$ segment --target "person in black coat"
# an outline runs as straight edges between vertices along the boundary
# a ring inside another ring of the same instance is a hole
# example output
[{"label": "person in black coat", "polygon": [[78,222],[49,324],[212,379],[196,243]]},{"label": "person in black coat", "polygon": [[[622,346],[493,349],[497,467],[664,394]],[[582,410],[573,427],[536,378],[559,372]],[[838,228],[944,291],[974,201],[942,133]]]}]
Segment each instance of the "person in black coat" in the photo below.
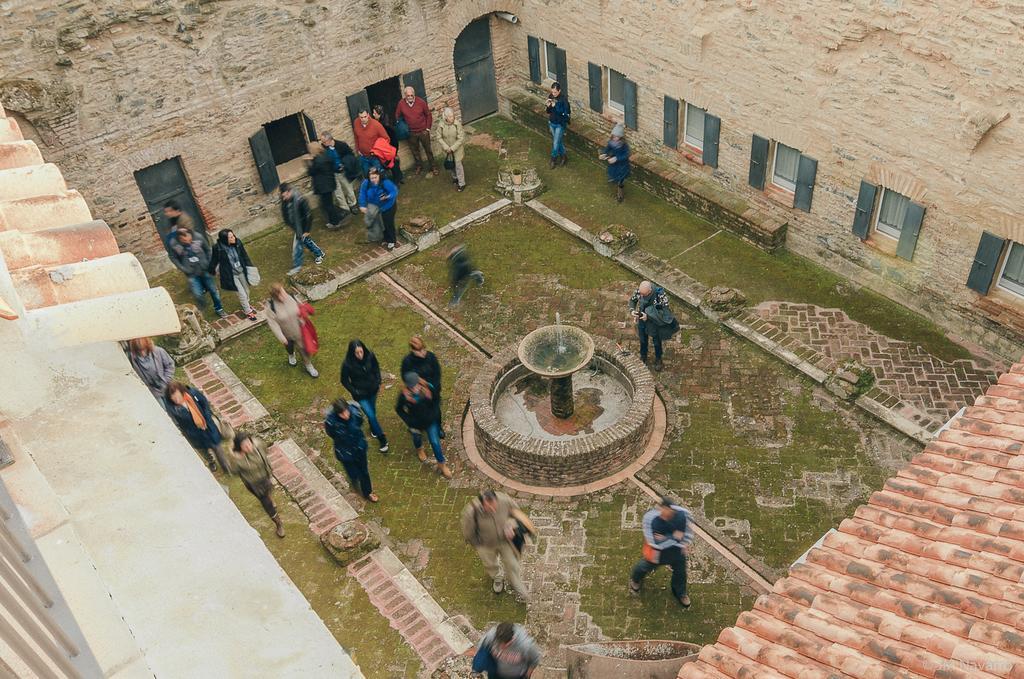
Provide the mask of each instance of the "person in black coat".
[{"label": "person in black coat", "polygon": [[252,321],[257,321],[256,313],[250,303],[249,286],[253,284],[249,277],[249,270],[253,265],[242,242],[230,228],[219,231],[217,241],[214,247],[210,265],[210,274],[219,273],[220,287],[222,291],[227,290],[235,291],[238,295],[240,304],[248,319]]},{"label": "person in black coat", "polygon": [[381,373],[377,357],[359,339],[350,340],[346,356],[341,366],[340,381],[359,405],[368,420],[371,433],[379,442],[381,453],[386,453],[389,448],[386,436],[377,418],[376,411],[376,402],[381,383]]},{"label": "person in black coat", "polygon": [[[439,425],[441,420],[442,373],[440,364],[434,353],[428,350],[422,337],[416,335],[409,339],[410,353],[404,357],[401,364],[400,373],[403,375],[409,372],[415,372],[430,385],[434,395],[434,402],[438,412]],[[440,430],[440,438],[445,438],[445,433],[442,426]]]},{"label": "person in black coat", "polygon": [[374,493],[368,467],[366,439],[361,428],[363,416],[359,406],[355,404],[347,403],[342,399],[338,399],[327,413],[324,423],[325,432],[332,439],[335,457],[342,465],[354,489],[358,488],[365,498],[372,502],[377,502],[380,498]]},{"label": "person in black coat", "polygon": [[441,444],[439,411],[435,403],[434,391],[428,383],[415,372],[403,373],[403,388],[398,395],[395,407],[396,412],[409,429],[419,460],[426,463],[427,459],[423,446],[423,435],[426,434],[436,459],[438,471],[446,478],[451,478],[452,474],[446,463]]},{"label": "person in black coat", "polygon": [[333,196],[337,187],[333,158],[319,141],[308,144],[308,150],[312,158],[308,166],[308,173],[311,178],[313,193],[317,195],[321,209],[323,212],[327,229],[333,229],[340,228],[342,221],[350,216],[341,212],[334,204]]},{"label": "person in black coat", "polygon": [[171,381],[166,388],[167,411],[181,432],[193,447],[201,453],[211,471],[216,471],[218,458],[223,463],[219,447],[223,438],[215,420],[207,397],[199,390],[176,381]]},{"label": "person in black coat", "polygon": [[392,177],[387,177],[399,184],[404,184],[404,177],[400,165],[400,159],[398,153],[399,145],[399,141],[395,127],[393,122],[382,106],[378,104],[373,107],[372,115],[384,128],[389,138],[391,145],[395,148],[396,154],[393,162],[393,166],[390,170]]},{"label": "person in black coat", "polygon": [[288,271],[289,276],[296,274],[302,268],[304,247],[308,249],[313,253],[317,264],[321,264],[326,254],[319,248],[310,235],[312,227],[312,213],[307,200],[301,195],[297,189],[282,181],[279,188],[281,200],[280,206],[283,221],[291,228],[294,234],[293,243],[293,268]]}]

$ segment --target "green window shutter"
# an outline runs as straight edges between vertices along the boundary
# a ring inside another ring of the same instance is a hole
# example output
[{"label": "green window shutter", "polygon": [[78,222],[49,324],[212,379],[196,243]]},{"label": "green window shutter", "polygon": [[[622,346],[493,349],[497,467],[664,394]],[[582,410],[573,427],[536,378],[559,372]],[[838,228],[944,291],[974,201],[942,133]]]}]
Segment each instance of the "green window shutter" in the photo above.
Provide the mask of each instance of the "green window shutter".
[{"label": "green window shutter", "polygon": [[529,61],[530,79],[534,84],[540,84],[542,80],[540,62],[540,48],[539,39],[533,36],[527,36]]},{"label": "green window shutter", "polygon": [[593,63],[588,62],[589,94],[589,105],[592,110],[599,113],[603,112],[603,71],[601,66]]},{"label": "green window shutter", "polygon": [[275,190],[280,182],[278,175],[265,129],[261,127],[256,133],[249,138],[250,147],[256,164],[261,185],[264,193],[269,193]]},{"label": "green window shutter", "polygon": [[679,101],[666,95],[664,98],[664,131],[663,136],[664,144],[673,149],[678,148],[679,105]]},{"label": "green window shutter", "polygon": [[769,140],[754,134],[752,137],[750,164],[748,176],[748,184],[753,187],[759,190],[763,190],[765,185],[767,160],[770,146]]},{"label": "green window shutter", "polygon": [[709,114],[705,112],[704,125],[704,137],[702,159],[704,165],[714,168],[718,167],[720,129],[720,118]]},{"label": "green window shutter", "polygon": [[[413,87],[416,95],[426,100],[426,95],[425,86],[422,69],[417,69],[417,70],[404,74],[402,78],[404,85]],[[389,116],[393,112],[388,112]]]},{"label": "green window shutter", "polygon": [[306,113],[302,113],[302,116],[305,128],[309,141],[317,141],[318,137],[314,122]]},{"label": "green window shutter", "polygon": [[901,230],[896,252],[897,256],[909,261],[912,260],[913,255],[919,236],[925,212],[925,207],[917,203],[911,202],[908,206]]},{"label": "green window shutter", "polygon": [[799,160],[797,174],[796,187],[794,193],[794,208],[800,209],[806,212],[810,212],[812,198],[816,176],[817,160],[801,154]]},{"label": "green window shutter", "polygon": [[877,186],[862,180],[859,191],[852,231],[857,236],[862,240],[867,240],[870,229],[871,218],[873,213],[875,199],[878,190]]},{"label": "green window shutter", "polygon": [[556,63],[556,67],[555,72],[558,78],[558,82],[560,83],[562,92],[568,98],[567,65],[565,49],[555,47]]},{"label": "green window shutter", "polygon": [[638,126],[637,95],[637,86],[635,82],[628,79],[624,79],[624,112],[625,126],[630,129],[637,130]]},{"label": "green window shutter", "polygon": [[366,90],[361,90],[346,97],[347,106],[349,114],[350,120],[354,121],[358,116],[359,111],[363,109],[369,111],[369,100]]},{"label": "green window shutter", "polygon": [[996,268],[1006,240],[989,232],[985,231],[982,235],[972,264],[967,282],[969,288],[983,295],[988,293],[996,273]]}]

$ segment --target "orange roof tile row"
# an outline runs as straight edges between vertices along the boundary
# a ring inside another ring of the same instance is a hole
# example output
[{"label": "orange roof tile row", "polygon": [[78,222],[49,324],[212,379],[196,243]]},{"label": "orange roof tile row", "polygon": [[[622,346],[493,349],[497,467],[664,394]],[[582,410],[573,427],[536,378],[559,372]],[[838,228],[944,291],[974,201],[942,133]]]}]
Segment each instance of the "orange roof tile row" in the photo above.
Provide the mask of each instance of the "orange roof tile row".
[{"label": "orange roof tile row", "polygon": [[740,614],[735,626],[722,631],[716,643],[703,648],[696,661],[682,667],[679,679],[786,677],[796,679],[843,677],[866,679],[897,677],[1024,679],[1024,454],[1024,363],[1018,363],[932,442],[847,519],[767,594],[756,600],[754,610]]}]

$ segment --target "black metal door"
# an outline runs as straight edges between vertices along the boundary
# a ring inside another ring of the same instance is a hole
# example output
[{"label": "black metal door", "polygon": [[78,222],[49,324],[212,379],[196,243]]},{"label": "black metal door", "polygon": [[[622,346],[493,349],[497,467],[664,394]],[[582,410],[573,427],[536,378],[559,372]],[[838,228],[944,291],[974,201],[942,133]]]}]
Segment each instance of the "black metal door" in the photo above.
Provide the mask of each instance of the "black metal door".
[{"label": "black metal door", "polygon": [[163,211],[164,205],[169,201],[176,201],[184,212],[190,215],[197,229],[205,229],[205,224],[183,170],[179,157],[175,157],[135,172],[135,180],[144,199],[162,240],[166,244],[166,236],[170,228],[170,224]]},{"label": "black metal door", "polygon": [[454,63],[459,99],[463,121],[468,122],[498,111],[498,100],[488,15],[471,22],[457,38],[454,51]]}]

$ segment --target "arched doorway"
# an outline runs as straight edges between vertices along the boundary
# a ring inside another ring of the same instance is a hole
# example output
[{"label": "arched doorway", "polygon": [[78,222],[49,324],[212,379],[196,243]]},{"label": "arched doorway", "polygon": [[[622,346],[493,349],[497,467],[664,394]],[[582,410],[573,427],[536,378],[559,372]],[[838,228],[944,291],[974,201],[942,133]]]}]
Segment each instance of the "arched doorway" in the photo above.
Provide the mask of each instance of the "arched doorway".
[{"label": "arched doorway", "polygon": [[454,66],[462,118],[465,123],[498,111],[498,103],[494,64],[491,46],[489,15],[478,18],[467,26],[456,39],[454,51]]}]

